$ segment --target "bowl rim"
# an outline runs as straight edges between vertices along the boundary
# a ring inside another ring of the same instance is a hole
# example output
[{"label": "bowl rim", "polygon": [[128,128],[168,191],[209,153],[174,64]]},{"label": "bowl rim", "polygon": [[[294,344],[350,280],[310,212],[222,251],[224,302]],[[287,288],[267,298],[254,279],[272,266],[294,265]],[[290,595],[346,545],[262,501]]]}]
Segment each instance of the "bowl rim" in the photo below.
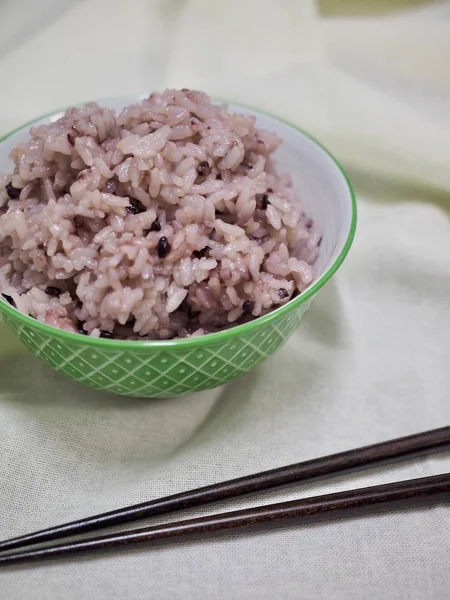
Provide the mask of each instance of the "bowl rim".
[{"label": "bowl rim", "polygon": [[[276,120],[294,129],[309,139],[328,155],[342,175],[347,186],[350,199],[351,218],[346,240],[339,254],[325,272],[309,287],[302,293],[281,306],[265,315],[243,324],[232,326],[228,329],[196,337],[165,340],[128,340],[97,338],[60,329],[37,320],[22,312],[4,301],[0,301],[0,312],[47,335],[55,337],[67,342],[119,350],[153,350],[176,349],[185,350],[226,342],[240,335],[244,335],[253,332],[263,325],[276,320],[309,301],[332,278],[344,261],[352,245],[355,235],[357,220],[357,207],[355,194],[347,174],[335,156],[320,142],[312,135],[290,121],[263,109],[230,100],[225,103],[264,115]],[[26,122],[0,137],[0,145],[13,135],[43,119],[51,117],[66,110],[67,108],[46,113]],[[114,99],[108,98],[102,101]]]}]

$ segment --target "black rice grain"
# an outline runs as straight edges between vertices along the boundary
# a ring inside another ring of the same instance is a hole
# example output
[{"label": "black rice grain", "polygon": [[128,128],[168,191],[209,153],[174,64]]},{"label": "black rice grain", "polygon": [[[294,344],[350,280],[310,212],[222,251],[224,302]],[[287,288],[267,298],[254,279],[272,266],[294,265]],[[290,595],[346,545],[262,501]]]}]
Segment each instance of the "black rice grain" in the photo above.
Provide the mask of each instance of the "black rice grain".
[{"label": "black rice grain", "polygon": [[168,237],[162,236],[159,240],[157,247],[157,250],[159,258],[164,258],[170,253],[171,247],[171,246],[167,238]]},{"label": "black rice grain", "polygon": [[249,300],[248,300],[244,302],[242,306],[243,312],[246,314],[248,314],[252,312],[254,307],[254,302]]},{"label": "black rice grain", "polygon": [[7,193],[10,199],[18,199],[20,195],[21,191],[21,189],[17,188],[14,187],[10,181],[5,187]]},{"label": "black rice grain", "polygon": [[144,205],[138,200],[133,198],[130,199],[130,204],[126,207],[126,211],[130,214],[136,215],[146,211],[146,209]]},{"label": "black rice grain", "polygon": [[205,256],[205,255],[209,248],[207,246],[200,250],[196,250],[192,253],[194,257],[199,259]]},{"label": "black rice grain", "polygon": [[2,296],[8,303],[14,307],[16,307],[15,303],[12,297],[6,294],[2,294]]},{"label": "black rice grain", "polygon": [[143,236],[145,237],[151,232],[159,232],[161,229],[161,225],[157,217],[153,223],[152,223],[151,227],[145,230],[143,230]]},{"label": "black rice grain", "polygon": [[61,289],[58,288],[53,286],[47,286],[45,290],[45,293],[50,296],[57,297],[59,297],[61,294],[62,293]]},{"label": "black rice grain", "polygon": [[258,207],[264,210],[268,208],[269,202],[269,198],[267,194],[258,194],[256,197]]},{"label": "black rice grain", "polygon": [[200,162],[197,168],[197,171],[200,176],[207,176],[210,172],[210,167],[208,162],[207,161],[204,161]]},{"label": "black rice grain", "polygon": [[152,224],[149,230],[149,231],[154,232],[156,231],[157,232],[161,230],[161,225],[157,217]]},{"label": "black rice grain", "polygon": [[100,333],[100,338],[107,339],[114,339],[114,337],[113,333],[108,331],[102,330]]},{"label": "black rice grain", "polygon": [[188,310],[188,318],[191,320],[195,319],[200,313],[201,312],[194,309],[190,306]]},{"label": "black rice grain", "polygon": [[280,288],[278,291],[278,295],[280,299],[284,299],[288,297],[289,295],[288,291],[284,288]]},{"label": "black rice grain", "polygon": [[87,332],[84,330],[83,325],[84,327],[84,322],[80,320],[78,320],[77,323],[77,331],[78,333],[83,335],[87,335]]}]

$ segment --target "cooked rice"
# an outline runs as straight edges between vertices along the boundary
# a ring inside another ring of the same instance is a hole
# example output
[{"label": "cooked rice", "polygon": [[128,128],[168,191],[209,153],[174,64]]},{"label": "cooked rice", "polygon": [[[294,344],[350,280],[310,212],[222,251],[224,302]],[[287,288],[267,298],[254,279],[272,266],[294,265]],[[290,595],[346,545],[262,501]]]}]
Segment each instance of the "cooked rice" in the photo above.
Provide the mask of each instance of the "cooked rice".
[{"label": "cooked rice", "polygon": [[55,123],[30,128],[31,140],[15,148],[10,155],[15,165],[13,175],[0,176],[0,292],[21,311],[48,324],[74,332],[116,338],[163,339],[204,334],[253,319],[285,303],[312,283],[320,238],[318,228],[304,214],[295,196],[290,176],[278,174],[270,156],[282,142],[276,134],[256,129],[256,117],[230,113],[225,106],[214,105],[204,92],[168,90],[124,109],[119,115],[94,103],[70,109]]}]

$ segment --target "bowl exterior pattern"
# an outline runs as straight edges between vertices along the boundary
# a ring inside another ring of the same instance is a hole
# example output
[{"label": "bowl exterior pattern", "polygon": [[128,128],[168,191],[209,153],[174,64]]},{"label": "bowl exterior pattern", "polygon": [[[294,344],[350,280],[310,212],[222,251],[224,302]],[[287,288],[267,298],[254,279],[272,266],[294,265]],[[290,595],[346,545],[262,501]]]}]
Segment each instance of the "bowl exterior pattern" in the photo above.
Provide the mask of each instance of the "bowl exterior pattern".
[{"label": "bowl exterior pattern", "polygon": [[256,367],[282,345],[297,326],[311,304],[314,297],[310,297],[307,301],[293,306],[290,311],[277,315],[268,321],[254,322],[259,324],[249,330],[246,326],[236,328],[226,340],[207,335],[201,338],[201,344],[195,346],[183,345],[173,346],[167,345],[157,349],[142,342],[142,347],[120,349],[120,343],[107,341],[99,347],[90,345],[87,337],[80,335],[62,336],[44,332],[30,320],[25,323],[11,312],[3,315],[4,320],[14,331],[27,348],[49,365],[78,382],[94,388],[132,397],[170,397],[213,388],[230,381]]}]

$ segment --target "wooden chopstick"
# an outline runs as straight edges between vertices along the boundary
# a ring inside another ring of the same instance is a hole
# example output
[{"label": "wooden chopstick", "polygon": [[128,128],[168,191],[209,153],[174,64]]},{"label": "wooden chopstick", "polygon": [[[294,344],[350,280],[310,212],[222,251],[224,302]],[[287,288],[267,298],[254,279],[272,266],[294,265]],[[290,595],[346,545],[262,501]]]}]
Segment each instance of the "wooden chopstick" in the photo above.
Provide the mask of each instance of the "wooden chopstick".
[{"label": "wooden chopstick", "polygon": [[442,450],[450,445],[450,426],[445,427],[384,442],[274,469],[207,486],[100,514],[0,542],[0,552],[57,539],[141,519],[195,507],[294,483],[305,482],[372,467],[391,462],[403,460],[423,454]]},{"label": "wooden chopstick", "polygon": [[33,549],[0,556],[0,567],[19,563],[70,556],[94,551],[120,549],[121,547],[174,539],[184,539],[189,536],[202,536],[207,534],[252,527],[264,524],[284,524],[294,519],[297,524],[301,524],[353,516],[360,516],[377,512],[408,508],[450,501],[450,473],[440,475],[347,491],[213,515],[107,535],[76,542],[62,544],[40,549]]}]

